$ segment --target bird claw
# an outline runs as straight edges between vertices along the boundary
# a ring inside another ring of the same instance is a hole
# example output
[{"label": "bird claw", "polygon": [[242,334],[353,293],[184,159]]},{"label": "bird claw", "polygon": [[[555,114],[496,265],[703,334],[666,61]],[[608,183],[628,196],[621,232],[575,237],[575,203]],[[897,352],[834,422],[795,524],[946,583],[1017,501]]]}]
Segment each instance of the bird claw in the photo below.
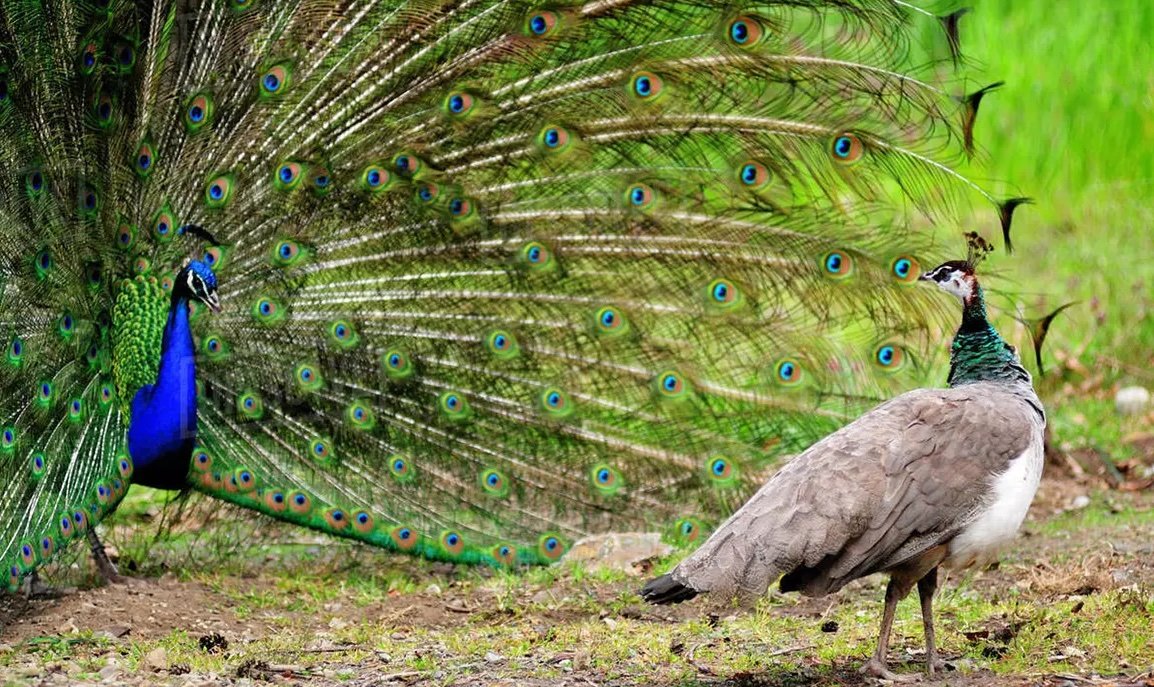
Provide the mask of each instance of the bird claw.
[{"label": "bird claw", "polygon": [[862,666],[861,672],[869,676],[888,682],[912,682],[920,679],[920,675],[910,674],[898,674],[891,671],[887,668],[884,662],[873,657]]}]

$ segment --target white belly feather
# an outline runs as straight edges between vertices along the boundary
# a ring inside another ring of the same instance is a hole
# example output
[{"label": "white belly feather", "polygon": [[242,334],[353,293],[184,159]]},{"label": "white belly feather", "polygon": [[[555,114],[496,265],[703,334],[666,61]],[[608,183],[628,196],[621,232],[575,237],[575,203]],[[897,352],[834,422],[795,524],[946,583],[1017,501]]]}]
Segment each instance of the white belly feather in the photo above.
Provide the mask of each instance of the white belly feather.
[{"label": "white belly feather", "polygon": [[991,496],[984,509],[949,544],[949,553],[944,565],[954,568],[963,568],[991,560],[1005,543],[1012,540],[1024,519],[1039,484],[1044,460],[1044,444],[1041,436],[1036,436],[1027,449],[1011,462],[1007,470],[993,480]]}]

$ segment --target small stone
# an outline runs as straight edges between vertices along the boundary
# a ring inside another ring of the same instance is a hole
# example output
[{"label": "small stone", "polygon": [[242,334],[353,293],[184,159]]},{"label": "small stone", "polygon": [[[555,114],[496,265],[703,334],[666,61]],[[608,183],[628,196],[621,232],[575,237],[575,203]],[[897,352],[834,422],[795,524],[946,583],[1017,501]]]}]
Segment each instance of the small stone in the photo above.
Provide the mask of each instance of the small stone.
[{"label": "small stone", "polygon": [[672,552],[672,547],[661,541],[661,534],[654,532],[628,532],[626,533],[610,533],[586,537],[576,542],[564,556],[565,561],[580,561],[591,569],[607,568],[621,571],[635,575],[640,575],[646,571],[638,566],[644,561],[665,556]]},{"label": "small stone", "polygon": [[489,663],[497,663],[505,660],[503,656],[495,652],[490,651],[485,654],[485,661]]},{"label": "small stone", "polygon": [[168,667],[168,659],[166,650],[162,647],[157,647],[146,654],[143,665],[147,669],[158,671],[166,670]]},{"label": "small stone", "polygon": [[349,622],[343,619],[338,617],[333,617],[328,624],[329,629],[340,630],[344,629],[349,626]]},{"label": "small stone", "polygon": [[1091,501],[1090,497],[1084,494],[1076,496],[1071,502],[1069,510],[1076,510],[1084,508],[1090,505]]},{"label": "small stone", "polygon": [[98,671],[98,674],[101,679],[105,681],[112,681],[112,678],[120,675],[121,671],[120,667],[114,663],[110,663]]},{"label": "small stone", "polygon": [[426,594],[432,594],[430,595],[440,596],[442,593],[442,588],[436,583],[430,583],[424,590]]},{"label": "small stone", "polygon": [[1143,412],[1150,402],[1150,393],[1146,388],[1139,386],[1130,386],[1120,389],[1115,396],[1115,404],[1117,412],[1122,415],[1135,415]]}]

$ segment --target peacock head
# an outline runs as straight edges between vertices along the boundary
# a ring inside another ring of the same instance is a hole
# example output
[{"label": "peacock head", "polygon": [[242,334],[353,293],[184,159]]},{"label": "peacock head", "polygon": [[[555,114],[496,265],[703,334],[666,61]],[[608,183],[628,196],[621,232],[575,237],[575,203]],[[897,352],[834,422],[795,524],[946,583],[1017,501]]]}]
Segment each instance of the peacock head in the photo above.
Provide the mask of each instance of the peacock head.
[{"label": "peacock head", "polygon": [[191,298],[201,301],[215,312],[220,312],[220,302],[217,290],[217,278],[209,265],[201,260],[190,260],[185,264],[174,283],[173,298]]}]

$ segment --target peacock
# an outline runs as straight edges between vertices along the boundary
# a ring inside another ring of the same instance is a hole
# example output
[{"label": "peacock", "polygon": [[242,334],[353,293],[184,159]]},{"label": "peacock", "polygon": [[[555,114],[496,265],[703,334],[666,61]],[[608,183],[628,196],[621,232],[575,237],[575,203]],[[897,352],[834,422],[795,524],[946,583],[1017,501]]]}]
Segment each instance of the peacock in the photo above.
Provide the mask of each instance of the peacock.
[{"label": "peacock", "polygon": [[984,294],[974,270],[991,247],[978,234],[971,234],[968,259],[949,261],[920,276],[961,301],[963,317],[951,347],[949,389],[916,389],[890,400],[809,448],[776,474],[706,542],[668,574],[649,581],[640,594],[651,603],[676,603],[706,592],[754,599],[779,579],[781,591],[798,591],[809,596],[825,596],[857,578],[881,571],[890,574],[877,649],[862,671],[885,680],[907,679],[887,669],[888,644],[897,603],[917,585],[925,634],[927,671],[930,675],[944,666],[936,654],[932,607],[939,566],[964,569],[990,560],[1021,526],[1040,481],[1044,460],[1045,411],[1016,352],[988,321]]},{"label": "peacock", "polygon": [[694,543],[747,498],[775,457],[801,450],[929,369],[950,312],[913,285],[953,244],[937,232],[987,205],[1008,240],[1013,207],[954,169],[973,152],[974,115],[985,89],[966,97],[959,76],[958,12],[941,17],[901,0],[754,0],[748,3],[689,0],[1,0],[0,21],[0,554],[11,588],[73,541],[86,538],[101,553],[94,529],[133,485],[200,492],[301,526],[436,560],[507,567],[555,562],[581,535],[614,529],[657,528],[675,542]]}]

